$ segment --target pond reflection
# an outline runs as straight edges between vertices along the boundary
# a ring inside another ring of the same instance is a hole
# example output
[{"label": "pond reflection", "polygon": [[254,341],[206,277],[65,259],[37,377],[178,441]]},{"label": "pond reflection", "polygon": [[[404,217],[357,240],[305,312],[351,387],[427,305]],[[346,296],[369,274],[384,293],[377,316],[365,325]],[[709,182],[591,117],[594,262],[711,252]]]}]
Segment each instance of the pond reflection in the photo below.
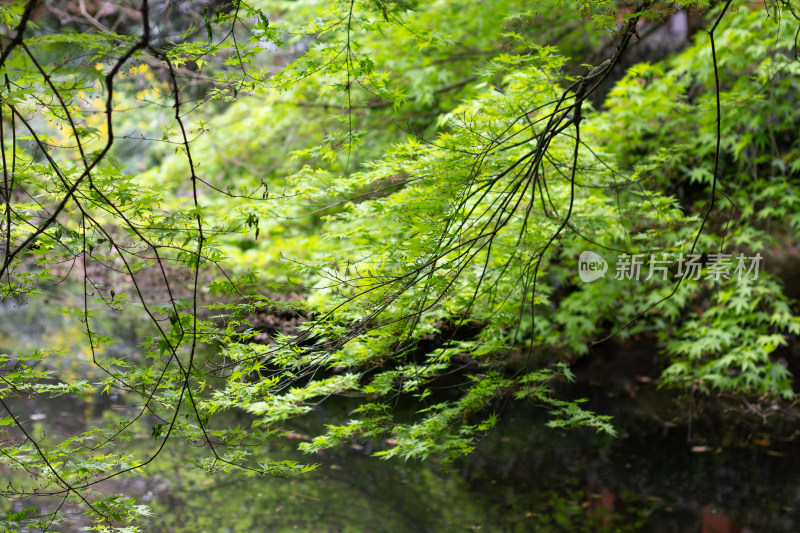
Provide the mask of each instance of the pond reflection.
[{"label": "pond reflection", "polygon": [[[602,376],[590,365],[579,372],[579,382],[560,391],[564,395],[590,397],[589,408],[614,415],[620,437],[608,438],[583,430],[567,431],[547,429],[540,411],[528,404],[508,405],[496,430],[479,444],[475,453],[457,465],[379,460],[369,456],[373,443],[366,442],[309,457],[294,450],[299,438],[320,433],[323,424],[348,413],[345,402],[334,402],[285,428],[291,434],[255,451],[256,458],[320,464],[316,471],[291,478],[260,478],[237,474],[209,475],[193,466],[204,451],[184,441],[173,440],[146,470],[106,481],[95,487],[105,494],[126,493],[152,508],[153,516],[139,524],[145,532],[420,531],[638,531],[667,532],[800,531],[800,475],[798,434],[790,414],[768,420],[727,408],[704,407],[708,415],[689,424],[684,405],[645,379],[627,379],[625,370]],[[137,411],[118,397],[98,396],[85,399],[9,399],[8,404],[32,435],[50,440],[77,434],[92,426],[103,425]],[[53,311],[5,303],[0,308],[0,343],[7,354],[34,347],[44,339],[61,339],[68,347],[75,324]],[[2,516],[36,504],[46,513],[57,507],[59,500],[25,498],[0,501]],[[61,376],[78,375],[85,366],[80,352],[74,350],[52,364]],[[147,326],[128,323],[130,341],[114,348],[132,356]],[[62,532],[84,531],[89,522],[71,507],[66,521],[55,529]],[[123,446],[143,455],[153,450],[155,440],[144,431]],[[642,370],[624,358],[643,355],[620,352],[604,363],[626,365],[628,375]],[[222,422],[247,426],[252,420],[240,413]],[[19,474],[2,471],[4,480],[22,482]],[[119,327],[112,315],[101,324],[102,329]]]}]

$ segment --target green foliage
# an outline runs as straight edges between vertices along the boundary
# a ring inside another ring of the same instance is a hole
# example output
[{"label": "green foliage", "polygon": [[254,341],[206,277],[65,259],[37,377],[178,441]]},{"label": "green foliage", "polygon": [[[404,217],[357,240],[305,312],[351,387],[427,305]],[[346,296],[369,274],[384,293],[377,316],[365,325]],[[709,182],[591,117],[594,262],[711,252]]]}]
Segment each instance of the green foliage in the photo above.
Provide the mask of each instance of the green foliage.
[{"label": "green foliage", "polygon": [[[799,158],[795,11],[781,1],[766,14],[737,1],[713,8],[716,63],[705,32],[665,61],[635,65],[609,91],[603,108],[593,109],[587,98],[600,88],[643,23],[654,23],[679,8],[645,2],[625,10],[617,2],[416,2],[373,0],[281,2],[264,0],[213,7],[204,3],[169,35],[156,34],[155,10],[141,3],[135,30],[119,33],[95,19],[74,19],[60,31],[46,30],[53,13],[33,23],[33,1],[0,4],[0,18],[10,30],[2,52],[2,202],[0,298],[23,305],[45,299],[55,286],[79,287],[80,298],[57,303],[77,340],[50,338],[41,346],[17,347],[0,356],[2,430],[17,440],[0,453],[1,467],[27,475],[13,480],[6,493],[53,495],[88,508],[99,532],[150,513],[131,498],[88,492],[99,482],[144,468],[176,440],[207,450],[195,463],[201,471],[283,477],[315,469],[292,460],[263,461],[252,448],[290,438],[289,421],[319,411],[329,397],[344,397],[349,411],[326,419],[326,429],[298,445],[309,454],[362,439],[376,443],[376,457],[456,461],[470,453],[508,407],[544,409],[553,428],[588,428],[614,435],[610,417],[585,410],[582,401],[557,392],[559,384],[575,379],[569,365],[590,353],[590,342],[612,336],[657,342],[665,365],[659,383],[685,391],[792,400],[792,379],[777,350],[800,334],[800,320],[775,271],[744,279],[722,276],[711,259],[761,253],[770,258],[792,243],[800,226],[796,185]],[[13,403],[28,398],[111,398],[125,405],[124,414],[62,439],[35,433]],[[697,279],[651,276],[640,281],[609,274],[592,284],[578,280],[578,256],[591,249],[618,266],[632,256],[700,257]],[[144,333],[127,352],[108,317],[144,322]],[[39,512],[25,511],[8,516],[8,527],[33,527]],[[267,333],[258,330],[258,315],[274,320]],[[598,62],[609,32],[617,36]],[[120,444],[142,441],[134,454]],[[584,75],[589,57],[599,67]],[[247,423],[227,423],[246,412]]]},{"label": "green foliage", "polygon": [[[720,97],[723,123],[718,184],[722,194],[701,241],[702,253],[753,254],[783,246],[798,230],[795,204],[797,195],[789,180],[794,171],[783,162],[793,160],[798,147],[793,114],[787,107],[794,97],[798,64],[793,55],[795,33],[792,18],[766,18],[755,10],[740,10],[725,17],[715,33],[719,56]],[[714,67],[705,35],[698,35],[693,45],[660,65],[637,65],[609,94],[607,119],[591,124],[595,132],[618,150],[622,161],[649,187],[681,195],[686,208],[700,214],[711,191],[714,174],[715,114]],[[798,320],[781,291],[781,286],[769,272],[763,272],[754,280],[708,280],[704,269],[704,282],[697,284],[681,299],[685,310],[676,329],[663,339],[674,362],[664,373],[665,384],[704,390],[737,391],[794,397],[787,368],[771,355],[777,347],[786,344],[786,335],[798,335]],[[628,127],[616,127],[622,120]]]}]

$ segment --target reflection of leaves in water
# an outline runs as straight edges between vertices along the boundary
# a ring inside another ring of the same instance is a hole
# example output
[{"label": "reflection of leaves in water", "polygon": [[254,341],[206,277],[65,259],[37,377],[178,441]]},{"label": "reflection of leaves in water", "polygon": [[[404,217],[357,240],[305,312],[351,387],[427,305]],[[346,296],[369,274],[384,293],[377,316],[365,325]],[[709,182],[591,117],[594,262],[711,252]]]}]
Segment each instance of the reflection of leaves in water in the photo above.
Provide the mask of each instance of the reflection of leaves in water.
[{"label": "reflection of leaves in water", "polygon": [[[63,310],[81,309],[82,289],[77,283],[64,283],[49,291],[45,299],[35,300],[26,305],[19,305],[11,301],[0,302],[0,349],[19,357],[36,349],[47,349],[49,353],[59,356],[46,358],[46,363],[60,379],[67,382],[84,378],[91,379],[103,377],[103,373],[91,365],[92,355],[86,343],[86,332],[81,313],[67,312]],[[111,353],[116,357],[138,357],[138,345],[151,331],[143,313],[138,317],[128,311],[125,315],[107,312],[99,314],[91,320],[95,340],[113,335],[115,341],[110,349],[102,346],[96,348],[96,354]]]},{"label": "reflection of leaves in water", "polygon": [[335,459],[341,469],[324,466],[316,472],[288,479],[235,477],[217,477],[209,479],[184,466],[178,457],[170,456],[174,464],[162,465],[154,475],[181,481],[172,485],[168,494],[159,495],[153,503],[156,518],[146,526],[148,531],[193,531],[205,524],[211,529],[223,523],[234,532],[307,530],[322,531],[387,531],[458,530],[472,523],[483,523],[484,515],[480,508],[480,500],[471,499],[466,487],[455,476],[436,472],[431,467],[415,464],[402,467],[362,456],[342,454]]},{"label": "reflection of leaves in water", "polygon": [[[461,531],[465,530],[554,532],[594,530],[603,532],[602,521],[608,519],[613,531],[636,531],[648,524],[649,516],[657,506],[635,493],[627,494],[615,513],[588,515],[586,505],[592,499],[585,478],[594,467],[581,460],[584,444],[596,450],[608,445],[608,441],[598,442],[596,436],[587,436],[587,443],[574,433],[567,439],[558,434],[544,433],[529,419],[522,417],[505,424],[502,432],[485,440],[474,456],[457,467],[442,468],[436,461],[417,462],[377,461],[356,450],[331,450],[311,457],[322,464],[315,472],[287,479],[257,478],[243,475],[207,477],[188,466],[199,451],[181,447],[170,448],[149,473],[151,485],[162,489],[149,500],[155,517],[143,527],[147,532],[191,532],[203,527],[217,531],[222,523],[230,532],[291,531],[347,532],[368,531]],[[256,456],[277,460],[288,458],[307,463],[310,457],[273,447],[268,451],[260,449]],[[295,430],[313,434],[316,422],[307,417]]]}]

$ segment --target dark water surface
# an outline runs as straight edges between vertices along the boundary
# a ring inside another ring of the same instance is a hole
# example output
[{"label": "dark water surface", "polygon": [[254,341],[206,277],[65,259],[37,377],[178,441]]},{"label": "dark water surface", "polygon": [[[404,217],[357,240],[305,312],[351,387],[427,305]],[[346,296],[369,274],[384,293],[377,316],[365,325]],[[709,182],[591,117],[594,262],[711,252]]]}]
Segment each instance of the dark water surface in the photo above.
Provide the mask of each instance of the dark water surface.
[{"label": "dark water surface", "polygon": [[[800,429],[794,411],[759,410],[737,402],[705,404],[658,390],[647,377],[654,351],[620,347],[608,348],[578,370],[579,381],[560,393],[590,398],[588,407],[613,416],[620,436],[612,438],[584,430],[564,431],[545,428],[542,413],[530,404],[508,405],[496,430],[479,445],[474,455],[455,465],[380,460],[369,456],[373,443],[364,442],[342,449],[308,457],[293,450],[296,439],[283,439],[256,452],[265,458],[321,464],[314,472],[291,478],[259,478],[223,473],[211,476],[192,466],[203,451],[176,439],[143,473],[102,483],[98,488],[106,493],[127,492],[152,508],[153,517],[140,525],[145,532],[268,532],[453,531],[568,532],[573,531],[736,532],[800,532]],[[35,436],[65,437],[130,411],[120,400],[90,400],[10,400],[10,406]],[[55,338],[67,346],[80,344],[75,324],[56,314],[6,302],[0,310],[0,352],[9,353]],[[297,438],[318,433],[326,421],[347,415],[345,406],[334,402],[288,428]],[[79,376],[88,367],[85,354],[70,352],[52,364],[64,375]],[[0,500],[0,512],[4,515],[34,504],[47,511],[59,503],[51,499]],[[68,518],[56,531],[83,531],[88,522],[74,509],[68,509]],[[130,343],[117,349],[134,353],[144,325],[128,324]],[[129,444],[133,450],[151,449],[153,439],[144,434]],[[230,423],[250,423],[245,416]],[[0,470],[3,479],[13,474]]]}]

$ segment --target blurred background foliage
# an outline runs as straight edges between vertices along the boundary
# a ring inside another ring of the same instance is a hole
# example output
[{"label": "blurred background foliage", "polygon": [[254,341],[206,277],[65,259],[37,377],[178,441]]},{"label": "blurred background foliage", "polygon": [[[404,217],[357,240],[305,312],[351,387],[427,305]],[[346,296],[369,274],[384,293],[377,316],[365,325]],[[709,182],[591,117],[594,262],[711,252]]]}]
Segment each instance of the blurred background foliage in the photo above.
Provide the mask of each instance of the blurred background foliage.
[{"label": "blurred background foliage", "polygon": [[[601,433],[590,446],[602,446],[644,417],[665,432],[687,428],[689,449],[708,448],[709,434],[691,429],[727,410],[763,421],[760,430],[793,443],[786,421],[796,417],[799,247],[797,6],[791,2],[575,2],[354,0],[350,1],[150,2],[146,43],[140,2],[36,2],[24,37],[4,63],[4,255],[2,355],[9,441],[3,467],[23,472],[7,489],[8,495],[54,490],[114,519],[96,527],[115,527],[147,510],[109,493],[90,501],[67,487],[89,488],[109,473],[138,468],[163,452],[169,439],[201,448],[176,497],[185,510],[202,503],[186,486],[199,485],[217,501],[226,491],[224,478],[205,477],[220,470],[240,470],[249,476],[308,474],[299,492],[318,502],[329,489],[314,470],[317,460],[354,446],[376,456],[468,465],[484,438],[502,438],[505,418],[518,416],[550,431],[583,426]],[[536,490],[537,504],[514,510],[521,528],[640,527],[666,503],[632,483],[613,487],[625,502],[615,519],[592,514],[601,484],[578,471],[558,489]],[[423,467],[380,466],[390,483],[407,483],[424,498],[448,486],[448,514],[423,517],[419,529],[470,527],[488,519],[461,484],[479,469],[466,466],[458,478]],[[80,399],[104,424],[33,435],[37,404],[43,397]],[[762,257],[757,279],[715,278],[712,258]],[[632,42],[578,110],[568,107],[591,68],[614,56],[627,38]],[[632,421],[595,397],[597,386],[613,395],[657,394],[656,409],[634,403]],[[612,264],[605,277],[591,284],[579,281],[578,256],[589,249]],[[613,267],[634,253],[645,257],[641,280],[620,279]],[[677,283],[675,260],[696,253],[702,276]],[[27,12],[24,1],[0,5],[9,38]],[[672,259],[668,277],[645,278],[652,255]],[[275,440],[299,449],[283,458],[255,451]],[[170,528],[169,503],[153,502],[158,528]],[[741,435],[718,446],[751,446],[755,429],[748,426]],[[345,474],[360,479],[371,468],[351,460]],[[292,500],[295,485],[280,485],[269,497]],[[353,495],[347,515],[366,513],[367,503]],[[187,458],[153,462],[154,477]],[[707,32],[714,27],[716,65]],[[224,508],[219,513],[239,516],[247,511]],[[333,531],[339,518],[323,515]],[[518,454],[538,454],[528,443]],[[632,363],[624,354],[645,351]],[[16,408],[35,418],[12,417]]]}]

